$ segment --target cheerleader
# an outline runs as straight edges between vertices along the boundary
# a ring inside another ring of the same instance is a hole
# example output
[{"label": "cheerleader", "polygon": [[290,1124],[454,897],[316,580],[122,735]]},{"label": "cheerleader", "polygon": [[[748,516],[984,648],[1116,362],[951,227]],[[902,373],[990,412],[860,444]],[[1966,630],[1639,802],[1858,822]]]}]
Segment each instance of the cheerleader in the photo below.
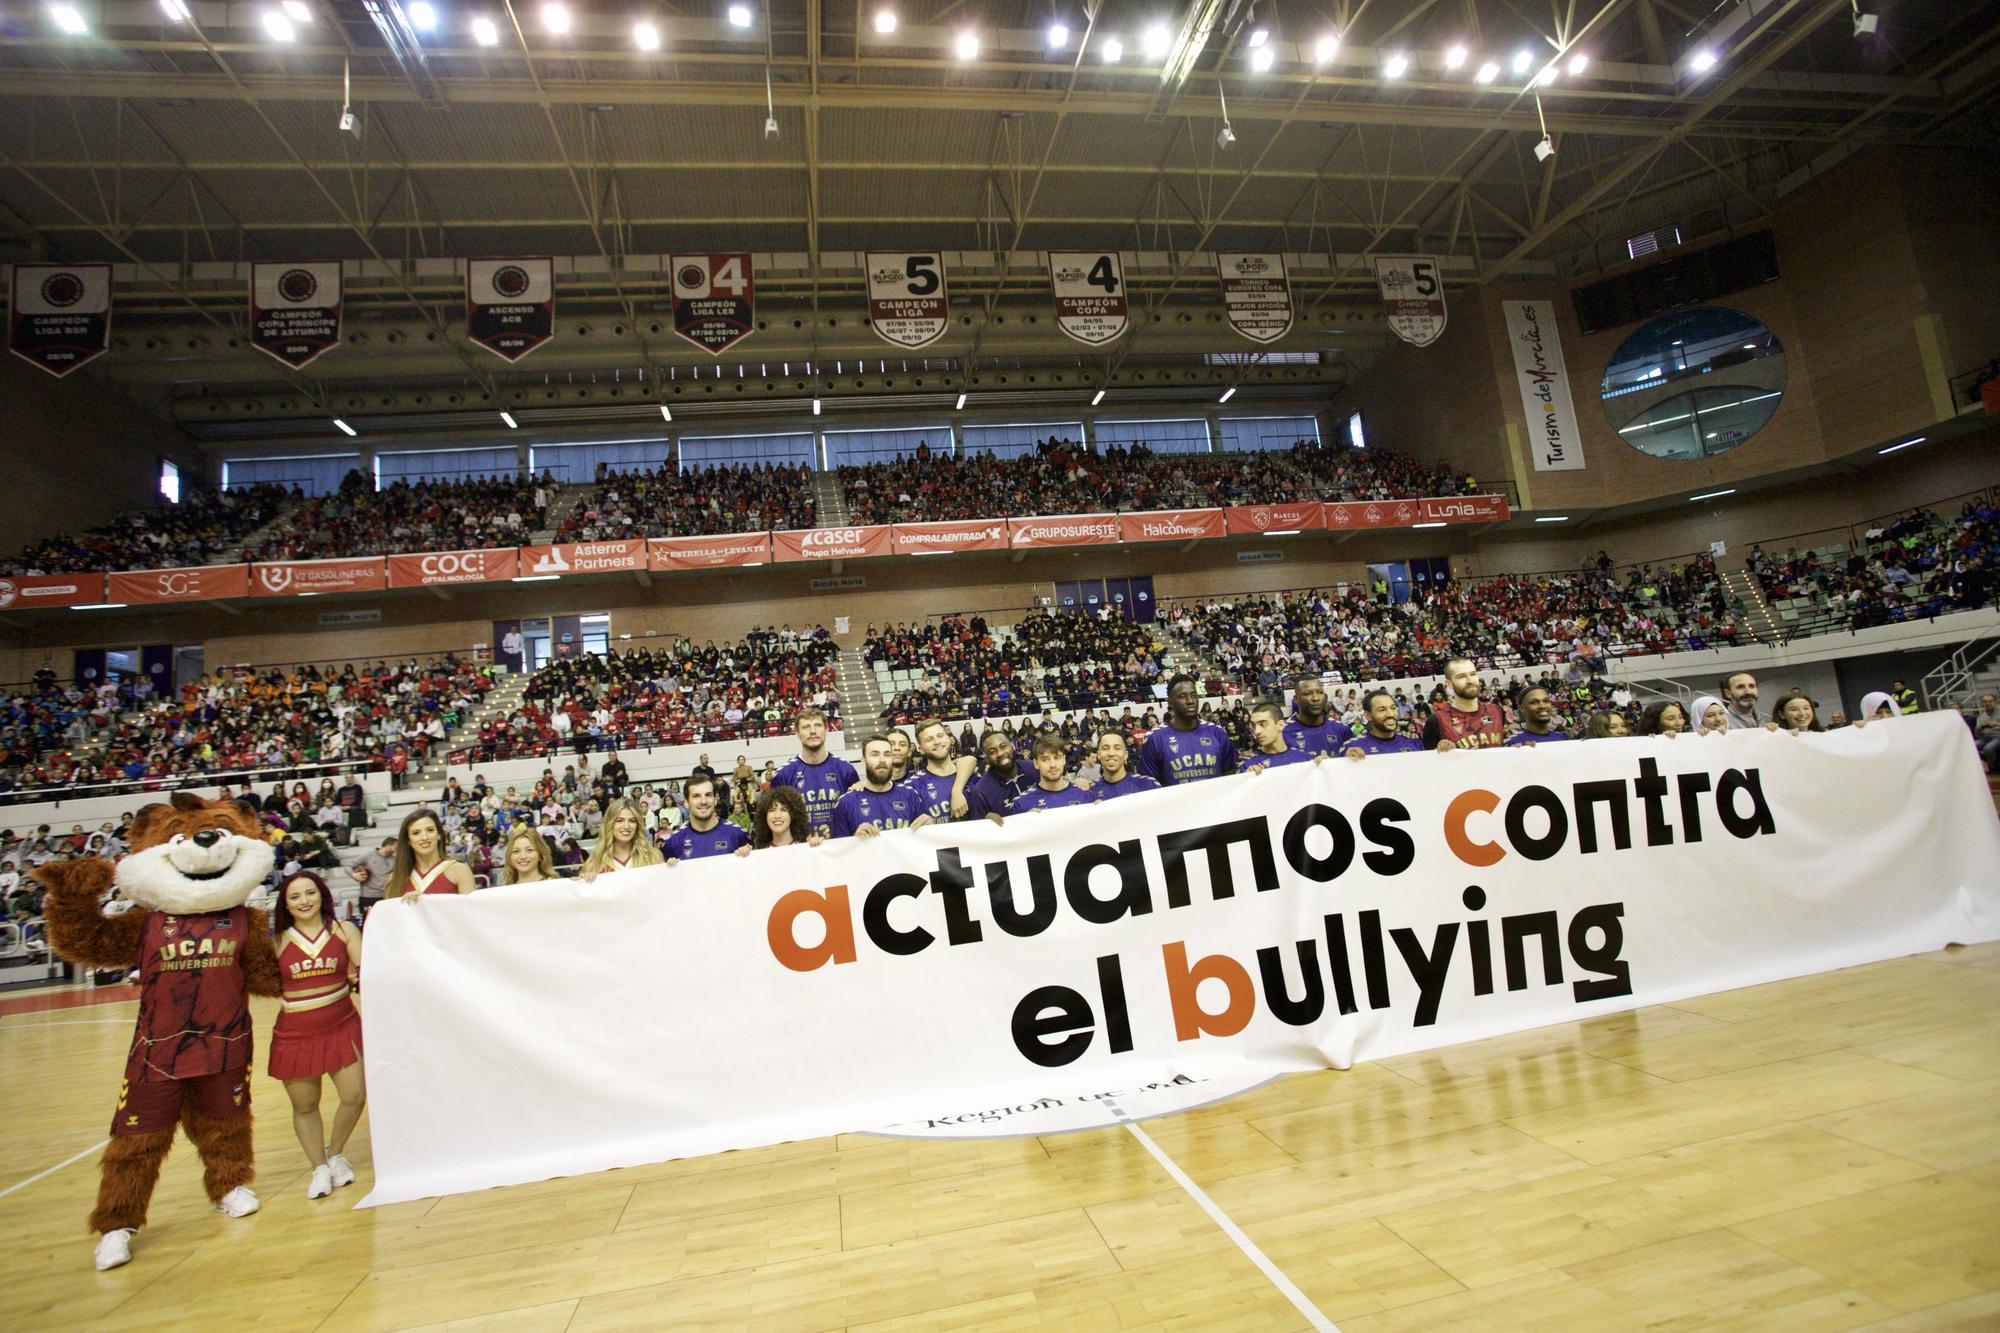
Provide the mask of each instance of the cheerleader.
[{"label": "cheerleader", "polygon": [[502,858],[500,883],[509,885],[556,880],[551,848],[535,828],[524,825],[517,827],[507,839]]},{"label": "cheerleader", "polygon": [[441,823],[429,809],[420,809],[405,818],[399,830],[395,858],[385,888],[385,898],[403,897],[413,901],[430,894],[470,894],[475,888],[472,872],[465,864],[444,855],[444,836]]},{"label": "cheerleader", "polygon": [[592,881],[598,874],[638,867],[664,864],[658,849],[644,833],[645,810],[635,799],[621,798],[611,801],[605,809],[601,835],[582,869],[582,879]]},{"label": "cheerleader", "polygon": [[[294,1129],[312,1167],[307,1198],[317,1200],[354,1181],[354,1171],[342,1152],[365,1107],[361,1021],[352,996],[361,961],[361,935],[356,928],[335,918],[331,892],[318,875],[302,871],[287,879],[276,905],[277,955],[282,987],[280,1010],[270,1042],[269,1075],[282,1081],[291,1104]],[[330,1076],[339,1100],[330,1137],[325,1134],[320,1109],[322,1076]]]}]

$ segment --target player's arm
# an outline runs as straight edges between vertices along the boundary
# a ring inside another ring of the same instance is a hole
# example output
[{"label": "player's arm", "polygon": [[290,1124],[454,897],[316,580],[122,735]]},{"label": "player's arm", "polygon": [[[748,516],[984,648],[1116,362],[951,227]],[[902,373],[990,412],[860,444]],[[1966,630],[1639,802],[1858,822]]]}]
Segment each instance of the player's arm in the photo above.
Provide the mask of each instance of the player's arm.
[{"label": "player's arm", "polygon": [[103,916],[98,898],[112,884],[113,868],[109,861],[96,857],[60,860],[34,869],[28,875],[46,888],[43,908],[48,940],[55,953],[84,967],[129,968],[136,964],[146,912],[134,911],[111,917]]},{"label": "player's arm", "polygon": [[255,908],[246,908],[249,921],[248,934],[240,961],[245,977],[246,988],[250,994],[276,997],[282,992],[281,972],[272,940],[270,922],[265,912]]},{"label": "player's arm", "polygon": [[977,769],[978,761],[972,756],[958,756],[955,760],[956,773],[950,797],[950,810],[954,819],[963,818],[968,812],[969,807],[965,793]]},{"label": "player's arm", "polygon": [[448,880],[454,884],[457,894],[464,895],[475,892],[476,884],[470,868],[462,862],[453,860],[447,863],[445,873]]},{"label": "player's arm", "polygon": [[1426,720],[1422,734],[1422,741],[1426,749],[1445,752],[1455,748],[1452,742],[1443,736],[1442,727],[1435,715]]},{"label": "player's arm", "polygon": [[347,950],[349,958],[348,980],[351,984],[358,985],[362,947],[362,932],[350,923],[336,920],[333,927],[339,932]]}]

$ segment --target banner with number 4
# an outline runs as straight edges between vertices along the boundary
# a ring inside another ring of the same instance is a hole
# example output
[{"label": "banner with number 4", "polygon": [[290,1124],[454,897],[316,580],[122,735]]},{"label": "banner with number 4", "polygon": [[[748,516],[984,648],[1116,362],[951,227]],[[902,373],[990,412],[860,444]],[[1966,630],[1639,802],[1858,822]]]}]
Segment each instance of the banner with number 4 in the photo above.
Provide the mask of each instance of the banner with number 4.
[{"label": "banner with number 4", "polygon": [[671,258],[673,322],[676,334],[700,348],[717,356],[755,330],[752,259],[749,253],[675,256]]},{"label": "banner with number 4", "polygon": [[1048,252],[1048,261],[1059,330],[1065,335],[1089,345],[1104,345],[1123,335],[1129,329],[1129,306],[1118,253]]}]

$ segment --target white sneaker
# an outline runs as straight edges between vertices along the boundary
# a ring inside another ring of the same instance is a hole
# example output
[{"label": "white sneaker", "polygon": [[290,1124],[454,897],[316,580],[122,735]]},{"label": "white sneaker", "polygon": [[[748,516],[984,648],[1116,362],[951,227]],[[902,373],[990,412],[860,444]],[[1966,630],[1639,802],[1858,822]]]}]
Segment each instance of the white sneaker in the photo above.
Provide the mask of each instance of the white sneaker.
[{"label": "white sneaker", "polygon": [[257,1212],[260,1207],[260,1200],[247,1186],[238,1186],[230,1191],[216,1205],[217,1210],[233,1218],[245,1217]]},{"label": "white sneaker", "polygon": [[317,1199],[327,1197],[333,1190],[332,1176],[328,1165],[323,1164],[313,1167],[307,1193],[309,1199]]},{"label": "white sneaker", "polygon": [[136,1233],[135,1228],[118,1228],[103,1233],[95,1249],[94,1262],[97,1271],[104,1271],[124,1265],[131,1260],[131,1242]]},{"label": "white sneaker", "polygon": [[351,1185],[355,1178],[354,1169],[342,1153],[329,1154],[326,1165],[330,1171],[333,1186],[337,1188]]}]

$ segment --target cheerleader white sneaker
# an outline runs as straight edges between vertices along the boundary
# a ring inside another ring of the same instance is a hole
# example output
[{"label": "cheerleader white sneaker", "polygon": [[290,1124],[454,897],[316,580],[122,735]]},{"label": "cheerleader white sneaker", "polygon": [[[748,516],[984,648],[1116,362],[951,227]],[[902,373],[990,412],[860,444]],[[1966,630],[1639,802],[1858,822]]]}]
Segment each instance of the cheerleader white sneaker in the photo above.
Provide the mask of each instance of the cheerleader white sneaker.
[{"label": "cheerleader white sneaker", "polygon": [[94,1263],[97,1271],[104,1271],[124,1265],[131,1261],[131,1242],[136,1233],[135,1228],[119,1228],[104,1232],[95,1248]]},{"label": "cheerleader white sneaker", "polygon": [[307,1193],[309,1199],[317,1199],[329,1196],[333,1189],[333,1178],[328,1165],[323,1164],[313,1167]]},{"label": "cheerleader white sneaker", "polygon": [[333,1153],[328,1156],[326,1165],[330,1172],[332,1185],[336,1188],[348,1186],[354,1182],[355,1174],[350,1164],[343,1154]]},{"label": "cheerleader white sneaker", "polygon": [[241,1218],[256,1213],[260,1207],[260,1200],[247,1186],[238,1186],[227,1193],[216,1205],[217,1210],[233,1218]]}]

